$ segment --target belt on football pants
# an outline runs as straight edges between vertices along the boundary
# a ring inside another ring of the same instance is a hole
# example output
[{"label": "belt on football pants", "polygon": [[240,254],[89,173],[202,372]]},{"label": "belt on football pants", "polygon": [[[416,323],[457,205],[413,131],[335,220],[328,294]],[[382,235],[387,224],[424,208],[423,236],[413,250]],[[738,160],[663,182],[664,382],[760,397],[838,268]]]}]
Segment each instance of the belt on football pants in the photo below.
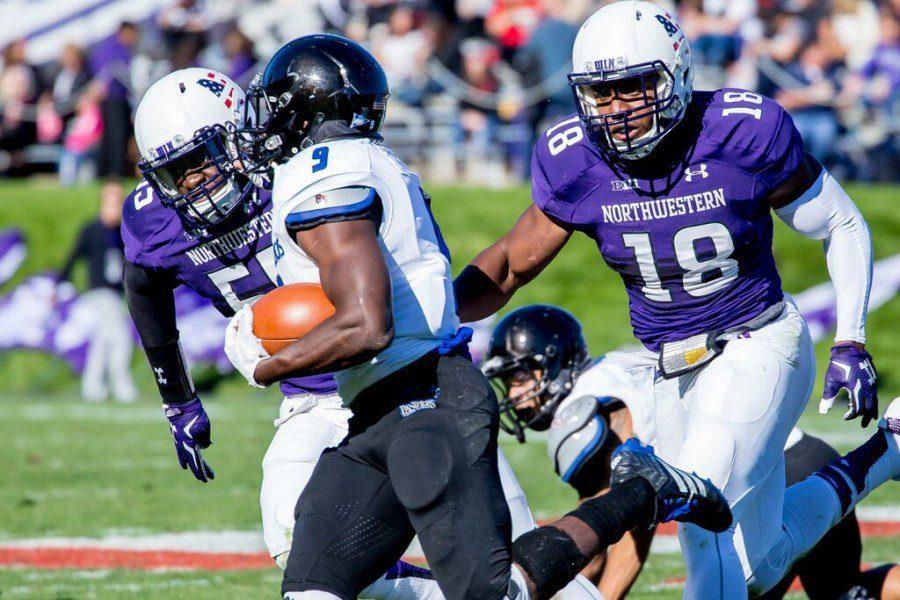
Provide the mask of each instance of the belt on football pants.
[{"label": "belt on football pants", "polygon": [[735,339],[748,332],[758,329],[782,315],[786,302],[782,300],[770,306],[757,316],[742,324],[722,330],[711,331],[694,335],[683,340],[662,343],[660,350],[658,362],[658,369],[661,376],[666,379],[675,378],[698,369],[711,361],[722,352],[728,341]]}]

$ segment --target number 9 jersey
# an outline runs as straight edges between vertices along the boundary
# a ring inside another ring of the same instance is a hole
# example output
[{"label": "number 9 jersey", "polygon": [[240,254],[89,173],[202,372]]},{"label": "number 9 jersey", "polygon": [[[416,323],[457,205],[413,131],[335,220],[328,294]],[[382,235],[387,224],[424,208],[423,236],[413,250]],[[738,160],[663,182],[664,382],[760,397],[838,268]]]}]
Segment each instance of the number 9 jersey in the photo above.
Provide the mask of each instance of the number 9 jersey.
[{"label": "number 9 jersey", "polygon": [[683,121],[647,158],[635,161],[616,160],[600,151],[587,137],[576,115],[552,126],[536,143],[532,164],[533,203],[554,220],[594,238],[606,263],[621,275],[628,294],[634,336],[655,352],[663,342],[679,341],[693,335],[743,325],[783,298],[772,249],[773,226],[768,198],[800,165],[803,159],[802,140],[789,115],[774,101],[743,90],[721,90],[714,92],[695,92]]},{"label": "number 9 jersey", "polygon": [[420,187],[419,179],[379,140],[363,137],[348,137],[334,139],[307,147],[274,169],[272,226],[276,247],[276,267],[281,283],[320,282],[319,268],[296,241],[295,234],[329,222],[353,219],[365,214],[378,222],[377,236],[390,278],[394,333],[393,342],[370,361],[335,373],[341,398],[348,406],[358,393],[382,378],[434,350],[453,338],[460,327],[453,293],[449,252],[430,211],[430,200]]}]

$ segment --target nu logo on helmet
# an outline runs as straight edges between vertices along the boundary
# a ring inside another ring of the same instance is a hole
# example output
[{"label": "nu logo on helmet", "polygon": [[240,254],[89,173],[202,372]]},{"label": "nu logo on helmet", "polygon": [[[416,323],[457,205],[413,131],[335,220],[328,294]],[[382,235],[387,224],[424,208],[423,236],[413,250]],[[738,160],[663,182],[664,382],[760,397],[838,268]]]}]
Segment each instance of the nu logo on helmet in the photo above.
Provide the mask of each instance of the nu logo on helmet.
[{"label": "nu logo on helmet", "polygon": [[703,179],[705,179],[709,176],[706,163],[700,163],[694,170],[690,166],[684,169],[685,179],[687,182],[691,182],[695,176],[699,176]]}]

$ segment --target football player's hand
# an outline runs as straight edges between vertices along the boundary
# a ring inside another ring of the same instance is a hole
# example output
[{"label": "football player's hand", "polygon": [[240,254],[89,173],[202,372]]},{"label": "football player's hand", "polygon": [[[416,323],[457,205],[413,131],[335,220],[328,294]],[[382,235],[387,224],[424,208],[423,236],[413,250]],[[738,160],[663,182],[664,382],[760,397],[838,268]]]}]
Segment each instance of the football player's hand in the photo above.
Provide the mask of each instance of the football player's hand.
[{"label": "football player's hand", "polygon": [[169,421],[179,462],[182,469],[190,469],[197,480],[204,482],[214,479],[215,475],[211,467],[203,459],[201,450],[211,446],[211,424],[199,398],[195,398],[185,404],[163,404],[164,414]]},{"label": "football player's hand", "polygon": [[251,386],[258,387],[264,387],[257,382],[254,376],[255,370],[260,361],[269,357],[261,342],[253,332],[253,312],[248,304],[240,309],[230,321],[226,329],[224,351],[235,368],[241,373]]},{"label": "football player's hand", "polygon": [[846,390],[849,398],[847,411],[843,417],[846,421],[862,416],[861,426],[865,427],[874,419],[878,419],[877,375],[872,358],[862,345],[847,343],[840,343],[832,347],[830,362],[826,373],[822,399],[819,405],[819,413],[824,414],[830,410],[841,390]]}]

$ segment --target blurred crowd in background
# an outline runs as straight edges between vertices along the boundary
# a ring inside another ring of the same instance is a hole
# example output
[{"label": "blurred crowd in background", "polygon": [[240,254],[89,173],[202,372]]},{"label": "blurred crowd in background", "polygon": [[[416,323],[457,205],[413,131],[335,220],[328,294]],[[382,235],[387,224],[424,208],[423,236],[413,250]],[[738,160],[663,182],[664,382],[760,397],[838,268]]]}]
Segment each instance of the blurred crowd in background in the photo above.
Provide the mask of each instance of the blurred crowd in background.
[{"label": "blurred crowd in background", "polygon": [[[548,122],[574,110],[566,80],[572,44],[581,21],[604,3],[588,0],[177,0],[139,22],[122,22],[109,36],[90,47],[67,44],[56,60],[41,65],[29,61],[28,40],[13,41],[3,50],[0,84],[0,176],[26,175],[38,170],[54,171],[65,185],[101,177],[134,177],[133,112],[144,90],[163,74],[178,68],[198,65],[219,69],[244,86],[282,43],[299,35],[320,31],[339,32],[368,46],[385,67],[393,92],[384,134],[388,142],[431,181],[453,181],[500,187],[527,179],[532,142]],[[686,0],[660,3],[677,15],[692,45],[696,69],[695,88],[742,87],[774,97],[791,112],[810,152],[842,178],[866,181],[897,181],[900,68],[900,0]]]}]

